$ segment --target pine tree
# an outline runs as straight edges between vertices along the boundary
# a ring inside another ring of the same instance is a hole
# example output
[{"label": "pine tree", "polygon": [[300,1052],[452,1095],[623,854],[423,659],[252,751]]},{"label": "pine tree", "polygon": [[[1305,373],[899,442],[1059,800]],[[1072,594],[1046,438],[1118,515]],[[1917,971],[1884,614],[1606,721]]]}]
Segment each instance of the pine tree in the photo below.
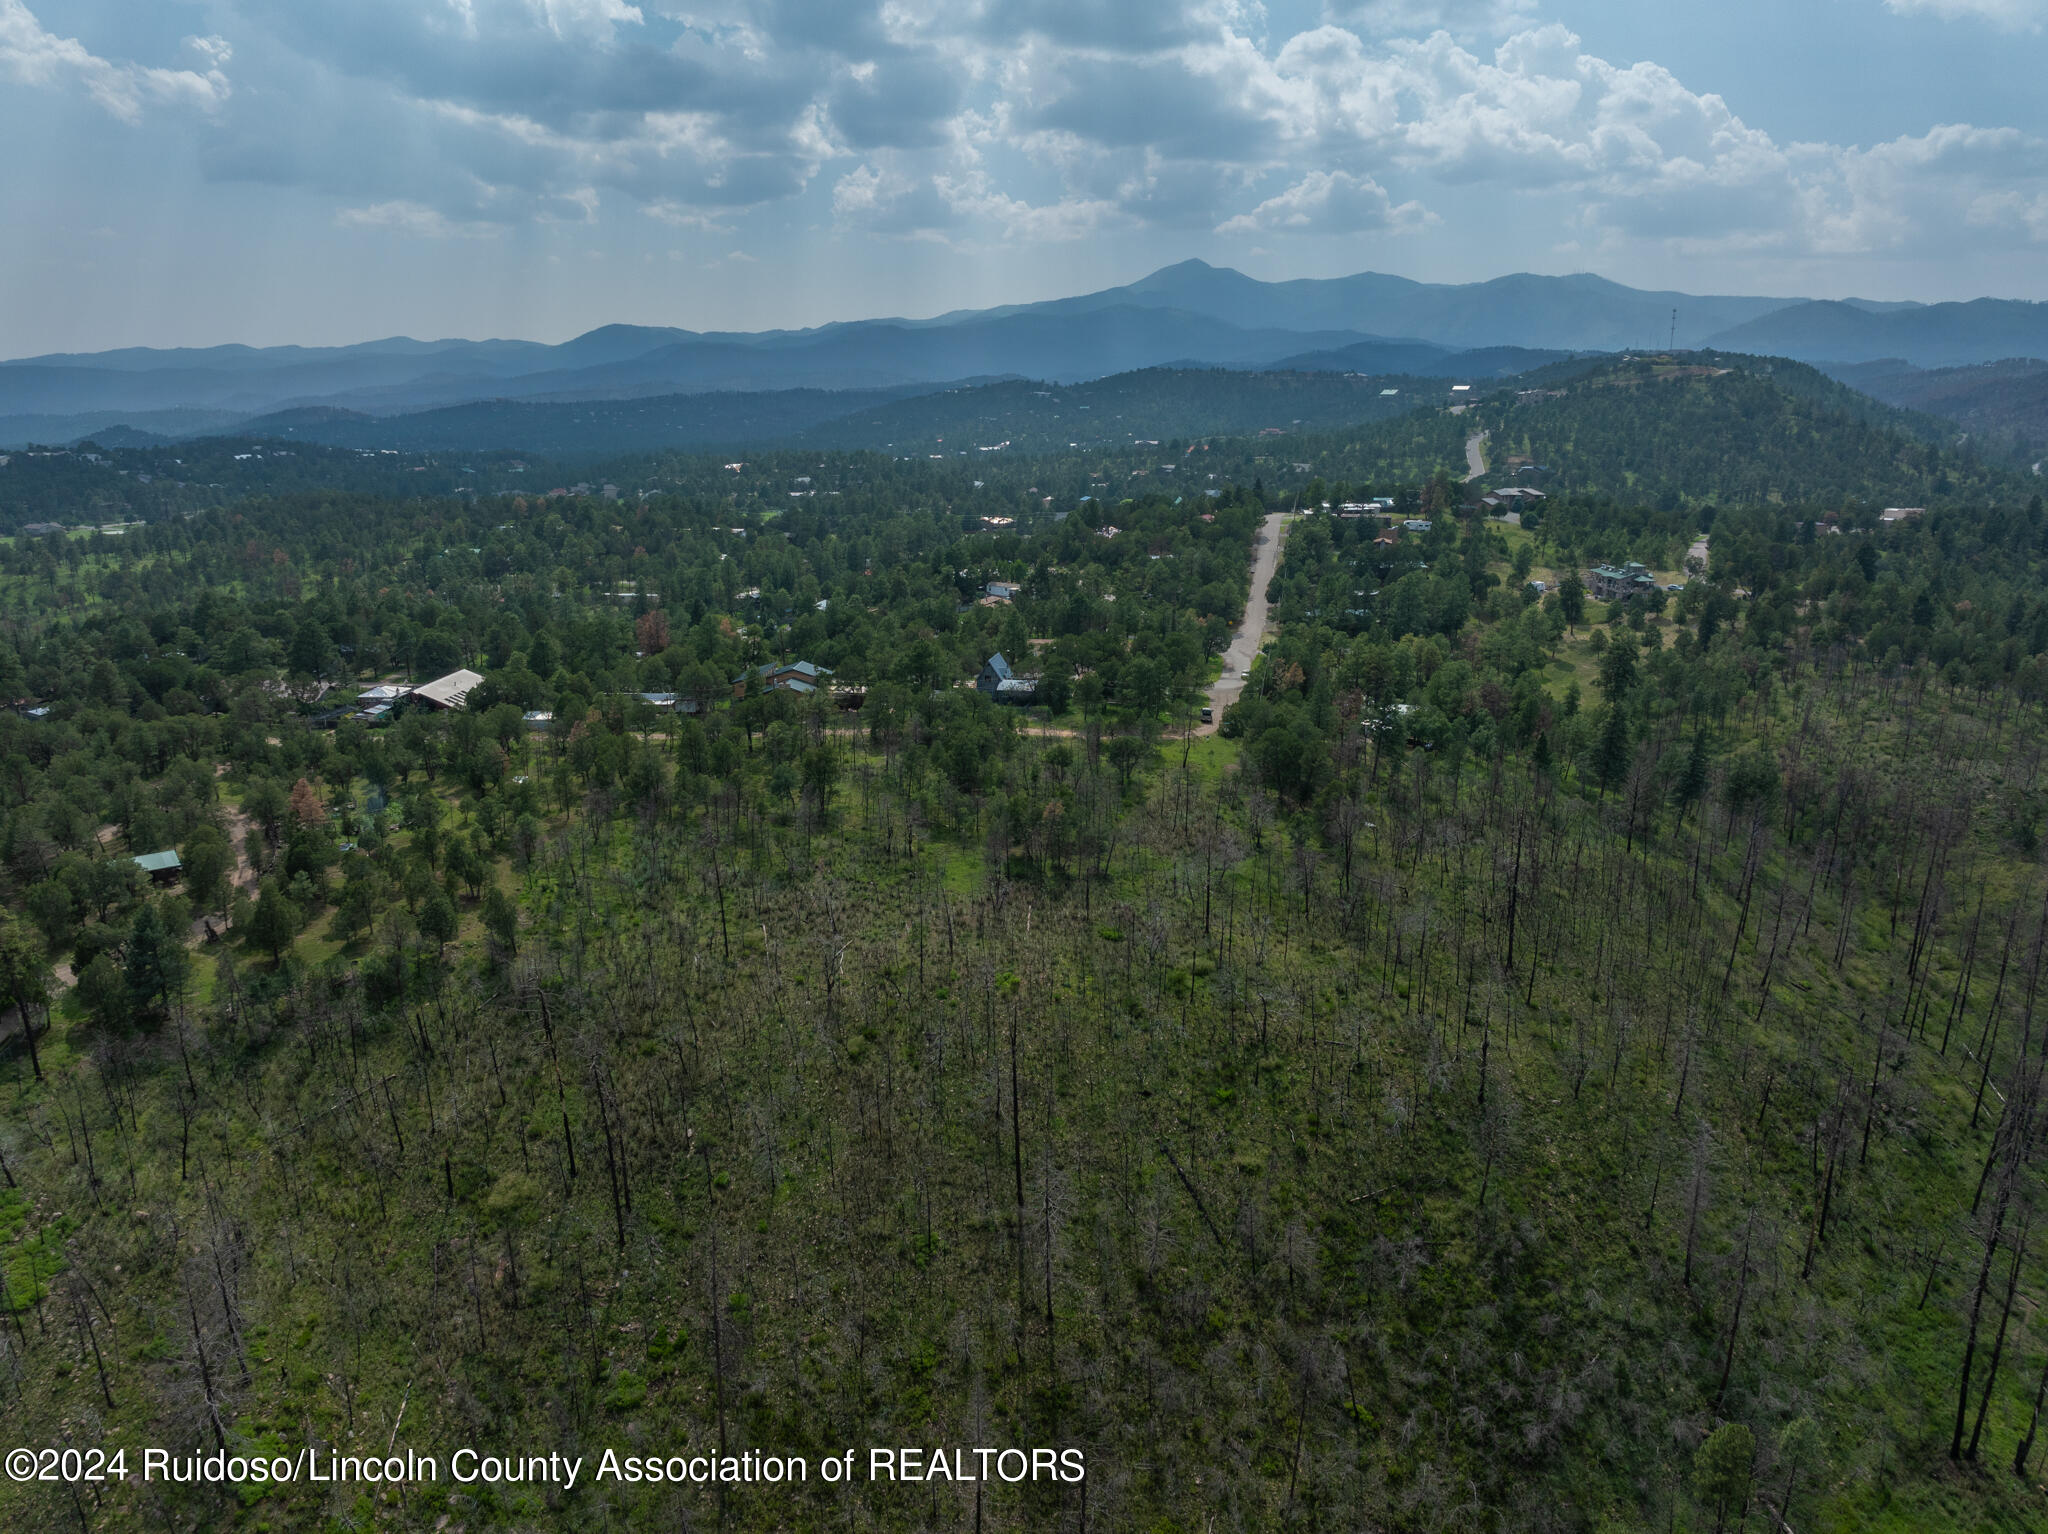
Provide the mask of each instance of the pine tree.
[{"label": "pine tree", "polygon": [[150,1015],[159,1012],[182,987],[187,956],[153,904],[145,903],[135,917],[125,947],[124,978],[130,1004],[136,1013]]},{"label": "pine tree", "polygon": [[1704,729],[1696,729],[1682,769],[1674,789],[1674,798],[1683,813],[1703,798],[1708,782],[1709,758]]},{"label": "pine tree", "polygon": [[1592,764],[1595,777],[1603,792],[1619,786],[1629,769],[1631,742],[1629,726],[1625,710],[1616,703],[1607,709],[1594,750]]}]

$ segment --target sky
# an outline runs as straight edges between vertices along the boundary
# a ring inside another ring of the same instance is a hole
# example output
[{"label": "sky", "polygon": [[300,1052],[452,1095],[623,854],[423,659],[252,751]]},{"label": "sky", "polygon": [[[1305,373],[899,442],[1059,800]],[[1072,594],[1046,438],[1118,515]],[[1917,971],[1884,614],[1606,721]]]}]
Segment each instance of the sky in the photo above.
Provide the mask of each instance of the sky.
[{"label": "sky", "polygon": [[1108,287],[1193,256],[1270,280],[1378,270],[1442,283],[1574,270],[1681,291],[1891,299],[2048,298],[2048,0],[1272,0],[688,0],[0,0],[0,357],[137,345],[338,344],[396,334],[561,340],[612,321],[748,331],[1028,301]]}]

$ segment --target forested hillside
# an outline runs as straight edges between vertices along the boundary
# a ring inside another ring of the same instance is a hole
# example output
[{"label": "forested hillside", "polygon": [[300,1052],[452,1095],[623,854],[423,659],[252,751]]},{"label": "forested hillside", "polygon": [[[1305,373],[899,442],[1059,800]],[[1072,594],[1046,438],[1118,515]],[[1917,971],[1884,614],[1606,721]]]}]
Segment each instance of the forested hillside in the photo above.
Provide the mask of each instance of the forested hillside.
[{"label": "forested hillside", "polygon": [[2035,358],[2014,358],[1964,367],[1921,369],[1895,359],[1834,367],[1833,374],[1850,386],[1901,408],[1926,412],[1953,422],[1994,453],[2008,452],[2029,469],[2048,445],[2048,362]]},{"label": "forested hillside", "polygon": [[1940,424],[1898,413],[1794,363],[1761,364],[1758,359],[1686,354],[1624,361],[1551,386],[1537,373],[1485,402],[1479,419],[1494,432],[1494,453],[1521,455],[1557,468],[1563,487],[1628,500],[1694,505],[1712,502],[1818,504],[1846,499],[1910,504],[2018,493],[2019,479],[2008,469],[1953,449],[1955,434]]},{"label": "forested hillside", "polygon": [[[1519,1529],[2023,1530],[2043,1518],[2042,1172],[2048,520],[2031,486],[1899,430],[1846,418],[1748,371],[1673,373],[1645,363],[1464,411],[1045,454],[774,453],[617,459],[578,489],[533,462],[320,458],[320,475],[159,504],[124,534],[16,536],[0,553],[0,1386],[21,1443],[83,1452],[581,1455],[578,1482],[220,1485],[129,1480],[0,1484],[8,1528]],[[873,1448],[1076,1450],[1085,1478],[685,1484],[595,1478],[602,1454],[821,1457]],[[1285,540],[1268,596],[1277,629],[1213,731],[1198,723],[1267,530]],[[1550,498],[1516,528],[1462,510],[1465,438],[1548,465]],[[358,689],[461,668],[480,673],[461,708],[352,719]],[[140,464],[38,460],[55,488],[8,504],[16,524]],[[1609,607],[1586,594],[1587,566],[1630,558],[1658,571],[1658,592]],[[1029,707],[997,706],[971,682],[993,652],[1039,684]],[[764,686],[761,666],[815,665],[815,692]],[[1422,531],[1341,506],[1377,494]],[[181,866],[155,883],[132,859],[166,850]],[[1922,517],[1877,518],[1918,490]]]}]

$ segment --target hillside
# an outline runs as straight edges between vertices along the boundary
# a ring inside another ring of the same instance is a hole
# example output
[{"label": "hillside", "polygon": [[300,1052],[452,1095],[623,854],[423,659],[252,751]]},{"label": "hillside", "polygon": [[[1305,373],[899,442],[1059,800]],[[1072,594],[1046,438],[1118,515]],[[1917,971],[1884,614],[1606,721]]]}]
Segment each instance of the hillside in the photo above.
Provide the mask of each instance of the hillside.
[{"label": "hillside", "polygon": [[1556,471],[1555,487],[1631,502],[1829,504],[1845,500],[1912,505],[2021,492],[2020,480],[2007,469],[1939,440],[1954,435],[1935,422],[1891,409],[1807,368],[1727,356],[1685,354],[1611,364],[1545,389],[1496,391],[1480,406],[1478,418],[1493,434],[1493,456],[1523,455]]},{"label": "hillside", "polygon": [[[1813,540],[1768,508],[1719,507],[1708,576],[1658,610],[1576,610],[1523,578],[1687,546],[1693,512],[1561,495],[1537,530],[1443,515],[1389,546],[1363,517],[1281,522],[1235,471],[1208,497],[1133,476],[1107,505],[1039,512],[1048,468],[1071,486],[1110,454],[960,461],[806,449],[761,462],[673,456],[641,497],[425,493],[400,455],[288,450],[362,484],[283,489],[102,537],[0,543],[0,679],[50,712],[0,712],[0,1310],[12,1420],[25,1443],[206,1453],[438,1456],[441,1477],[407,1485],[0,1482],[6,1528],[748,1529],[1114,1528],[1643,1530],[2014,1531],[2038,1526],[2040,1209],[2041,734],[2048,638],[2039,511],[1982,500]],[[1074,1450],[1084,1480],[667,1483],[597,1475],[605,1452],[687,1462],[718,1450],[817,1463],[849,1446]],[[1426,514],[1456,488],[1393,463],[1454,453],[1473,417],[1430,408],[1363,429],[1215,445],[1205,461],[1347,454],[1399,504]],[[1759,373],[1669,378],[1612,367],[1587,379],[1581,432],[1658,407],[1697,427],[1695,389],[1813,409]],[[1272,638],[1213,736],[1192,732],[1265,530],[1283,528]],[[466,709],[335,725],[301,697],[464,665],[482,674]],[[577,1483],[450,1481],[461,1448],[581,1457]],[[1047,690],[1034,708],[1000,708],[963,685],[994,650],[1030,656]],[[731,680],[793,655],[862,690],[862,707]],[[182,882],[149,885],[130,857],[177,848]],[[698,714],[653,713],[638,692],[680,694]]]},{"label": "hillside", "polygon": [[1946,419],[1972,433],[1988,452],[2006,452],[2029,464],[2048,449],[2048,363],[2036,358],[2016,358],[1958,368],[1919,369],[1896,358],[1830,368],[1831,375],[1850,387],[1899,407]]},{"label": "hillside", "polygon": [[564,402],[486,401],[386,416],[328,409],[287,411],[238,423],[236,436],[317,442],[325,445],[421,452],[518,451],[559,458],[593,459],[665,447],[688,449],[744,445],[793,437],[835,417],[867,409],[914,391],[906,390],[785,390],[760,393],[709,392],[635,399]]},{"label": "hillside", "polygon": [[[1058,452],[1072,445],[1127,447],[1138,441],[1219,434],[1255,435],[1264,430],[1310,431],[1383,420],[1449,397],[1447,377],[1380,374],[1369,379],[1325,372],[1158,368],[1071,385],[1018,381],[872,390],[788,390],[748,393],[714,391],[621,400],[530,401],[492,400],[390,416],[329,407],[306,407],[238,420],[228,432],[209,424],[204,435],[384,451],[470,454],[509,451],[582,462],[661,451],[739,450],[802,442],[841,448],[932,449],[951,436],[954,451],[1005,443],[1018,452]],[[92,435],[106,445],[139,446],[200,438],[175,438],[102,425]]]},{"label": "hillside", "polygon": [[952,452],[1001,446],[1018,453],[1055,453],[1070,448],[1123,448],[1140,442],[1215,435],[1253,437],[1269,430],[1290,435],[1387,420],[1449,398],[1443,379],[1396,375],[1361,378],[1313,372],[1240,372],[1220,370],[1154,369],[1061,388],[1041,383],[1015,382],[930,394],[850,414],[804,433],[804,440],[823,446]]}]

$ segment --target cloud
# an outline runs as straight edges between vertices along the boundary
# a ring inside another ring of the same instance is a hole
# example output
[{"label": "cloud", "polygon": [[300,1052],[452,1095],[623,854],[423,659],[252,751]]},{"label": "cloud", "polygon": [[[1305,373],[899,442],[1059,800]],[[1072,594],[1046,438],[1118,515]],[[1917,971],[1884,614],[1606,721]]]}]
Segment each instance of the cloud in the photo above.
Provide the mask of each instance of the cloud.
[{"label": "cloud", "polygon": [[834,183],[831,202],[835,222],[844,227],[854,227],[885,234],[929,234],[959,223],[959,215],[930,179],[908,175],[892,167],[879,168],[865,161]]},{"label": "cloud", "polygon": [[335,221],[338,227],[386,230],[428,239],[469,238],[490,238],[503,232],[501,226],[483,221],[453,222],[435,209],[408,201],[396,200],[363,207],[343,209],[336,214]]},{"label": "cloud", "polygon": [[[449,240],[526,222],[587,223],[616,208],[744,243],[751,211],[796,202],[848,234],[960,242],[1059,243],[1126,228],[1259,237],[1417,230],[1460,205],[1511,209],[1522,247],[1608,250],[1617,242],[1787,255],[1928,253],[1961,228],[1991,247],[2033,248],[2048,167],[2041,142],[2007,128],[1955,125],[1868,146],[1782,141],[1742,120],[1723,97],[1655,62],[1610,63],[1564,26],[1531,21],[1532,0],[1327,0],[1314,25],[1280,29],[1257,0],[1178,0],[1110,7],[1084,0],[690,0],[689,8],[618,0],[209,0],[209,36],[189,40],[182,69],[111,60],[47,29],[21,0],[0,0],[0,77],[83,91],[125,121],[178,102],[208,177],[308,189],[328,196],[345,226]],[[2048,15],[2048,0],[1887,0],[1888,4],[2023,28]],[[96,0],[99,12],[145,16],[144,0]],[[46,15],[79,0],[34,0]]]},{"label": "cloud", "polygon": [[1325,9],[1325,20],[1370,34],[1418,36],[1443,31],[1460,38],[1501,35],[1528,21],[1536,8],[1533,0],[1334,0]]},{"label": "cloud", "polygon": [[1219,234],[1252,234],[1270,230],[1310,234],[1339,234],[1391,230],[1411,230],[1439,220],[1415,200],[1396,205],[1377,181],[1345,172],[1314,171],[1283,192],[1263,202],[1249,212],[1227,220],[1216,228]]},{"label": "cloud", "polygon": [[1985,22],[2007,31],[2039,31],[2048,18],[2048,0],[1885,0],[1889,9],[1902,14],[1928,14],[1946,20],[1968,20]]},{"label": "cloud", "polygon": [[75,83],[106,111],[125,122],[139,122],[146,107],[154,105],[184,106],[210,112],[220,107],[231,91],[222,69],[232,50],[218,37],[186,39],[210,66],[203,71],[161,68],[99,58],[76,39],[59,37],[46,30],[22,0],[0,0],[0,71],[25,84],[50,88]]}]

